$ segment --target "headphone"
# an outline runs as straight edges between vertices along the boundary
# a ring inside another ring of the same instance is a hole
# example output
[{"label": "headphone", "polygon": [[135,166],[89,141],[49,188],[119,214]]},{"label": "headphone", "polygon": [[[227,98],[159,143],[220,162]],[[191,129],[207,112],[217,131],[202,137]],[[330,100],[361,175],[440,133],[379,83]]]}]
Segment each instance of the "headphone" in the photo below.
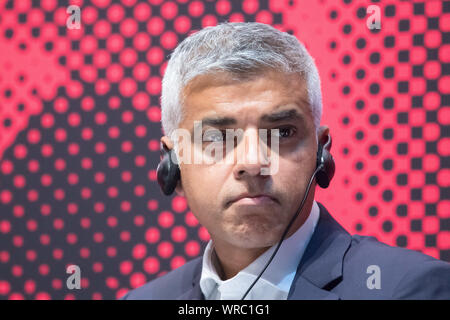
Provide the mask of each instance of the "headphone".
[{"label": "headphone", "polygon": [[[268,267],[278,251],[288,232],[302,210],[310,190],[314,177],[321,188],[327,188],[334,175],[335,169],[335,163],[331,154],[326,148],[331,147],[331,137],[329,134],[326,143],[324,144],[319,143],[317,153],[316,168],[310,179],[300,205],[288,224],[279,241],[276,248],[263,268],[244,294],[240,300],[244,300],[248,294]],[[173,149],[168,151],[165,147],[161,148],[162,155],[162,159],[157,168],[157,180],[164,194],[169,195],[173,193],[180,177],[180,173],[179,166],[172,161],[172,157],[174,153]]]},{"label": "headphone", "polygon": [[[178,165],[171,160],[175,158],[175,153],[174,149],[168,150],[165,146],[161,146],[161,160],[157,168],[157,180],[163,193],[166,195],[171,195],[174,191],[178,182],[181,178],[180,170]],[[316,165],[316,169],[320,168],[316,174],[316,181],[321,188],[327,188],[335,173],[335,163],[331,154],[327,149],[329,145],[330,148],[332,143],[330,134],[325,144],[319,143],[318,147]]]}]

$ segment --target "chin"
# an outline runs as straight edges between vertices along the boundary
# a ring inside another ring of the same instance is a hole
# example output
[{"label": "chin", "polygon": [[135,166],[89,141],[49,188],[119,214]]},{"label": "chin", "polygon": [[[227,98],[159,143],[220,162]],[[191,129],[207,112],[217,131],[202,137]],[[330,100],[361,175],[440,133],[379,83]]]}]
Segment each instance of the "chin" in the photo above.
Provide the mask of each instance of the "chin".
[{"label": "chin", "polygon": [[274,245],[278,242],[281,237],[282,229],[280,232],[276,232],[276,228],[272,226],[268,226],[263,224],[259,224],[255,222],[250,224],[242,224],[232,229],[227,232],[227,236],[228,242],[238,247],[243,248],[256,248],[269,247]]},{"label": "chin", "polygon": [[273,239],[269,240],[266,236],[265,238],[256,237],[251,239],[247,239],[239,241],[241,239],[234,239],[235,241],[233,245],[240,248],[250,249],[263,248],[271,247],[277,243],[279,239]]}]

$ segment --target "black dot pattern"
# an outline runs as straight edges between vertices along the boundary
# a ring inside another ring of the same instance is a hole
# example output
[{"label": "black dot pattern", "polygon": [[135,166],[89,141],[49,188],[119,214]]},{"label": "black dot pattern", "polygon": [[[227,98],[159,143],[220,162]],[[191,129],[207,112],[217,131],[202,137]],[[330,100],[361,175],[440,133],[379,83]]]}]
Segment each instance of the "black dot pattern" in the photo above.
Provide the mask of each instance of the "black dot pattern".
[{"label": "black dot pattern", "polygon": [[[80,30],[66,28],[67,13],[64,1],[7,1],[0,3],[0,39],[2,46],[0,57],[0,208],[0,238],[5,245],[0,250],[0,299],[114,299],[198,256],[209,239],[208,231],[199,224],[183,197],[163,197],[156,182],[156,169],[159,159],[161,81],[170,52],[193,31],[224,21],[256,21],[270,24],[299,38],[315,58],[321,75],[324,104],[323,123],[330,127],[337,170],[329,189],[316,191],[316,196],[349,232],[375,236],[383,242],[420,251],[450,262],[450,201],[448,194],[450,175],[450,111],[450,1],[377,1],[382,13],[381,30],[368,30],[366,8],[358,1],[309,1],[307,7],[298,1],[160,1],[81,1],[82,25]],[[66,288],[66,265],[78,264],[82,272],[81,290],[75,292]]]}]

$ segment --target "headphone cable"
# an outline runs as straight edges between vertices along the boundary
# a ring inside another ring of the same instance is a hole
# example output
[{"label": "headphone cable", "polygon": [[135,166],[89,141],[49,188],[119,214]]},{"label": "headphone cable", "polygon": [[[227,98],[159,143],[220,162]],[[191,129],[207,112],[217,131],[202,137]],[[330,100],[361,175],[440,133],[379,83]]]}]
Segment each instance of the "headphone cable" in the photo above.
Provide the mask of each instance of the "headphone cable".
[{"label": "headphone cable", "polygon": [[264,267],[257,277],[250,286],[245,293],[241,299],[242,300],[246,299],[245,298],[259,279],[267,268],[273,259],[285,238],[289,230],[301,211],[302,211],[304,204],[305,201],[309,193],[310,188],[314,178],[318,171],[322,169],[323,165],[322,162],[316,169],[311,177],[303,198],[301,203],[297,211],[289,223],[284,232],[281,238],[278,243],[277,247]]}]

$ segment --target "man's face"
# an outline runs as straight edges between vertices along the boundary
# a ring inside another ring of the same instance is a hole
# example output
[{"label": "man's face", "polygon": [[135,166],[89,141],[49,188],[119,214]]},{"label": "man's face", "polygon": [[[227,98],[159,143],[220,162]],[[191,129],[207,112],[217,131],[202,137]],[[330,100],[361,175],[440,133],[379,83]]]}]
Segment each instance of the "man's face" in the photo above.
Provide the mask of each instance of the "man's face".
[{"label": "man's face", "polygon": [[[223,150],[224,158],[234,161],[222,163],[180,164],[181,177],[181,186],[177,187],[178,194],[186,197],[190,208],[201,224],[207,228],[213,240],[222,241],[241,248],[259,248],[272,246],[277,243],[282,233],[300,204],[311,176],[315,169],[317,148],[316,135],[313,119],[309,106],[305,82],[296,75],[288,76],[279,73],[269,72],[253,80],[241,83],[233,83],[227,80],[226,76],[199,76],[185,88],[186,98],[184,106],[185,116],[179,127],[190,131],[193,137],[194,121],[215,118],[214,124],[201,123],[203,132],[212,128],[221,130],[230,129],[242,129],[246,137],[258,137],[258,129],[267,129],[270,137],[270,129],[279,129],[278,169],[274,175],[261,175],[261,168],[272,165],[264,164],[257,148],[249,147],[249,140],[242,139],[227,153]],[[270,197],[246,198],[237,201],[232,200],[245,194],[253,196],[261,193]],[[192,140],[192,150],[196,148],[205,149],[210,142],[202,142],[200,146],[195,146]],[[283,111],[290,111],[288,117],[283,117]],[[315,183],[310,192],[313,198]],[[272,152],[268,143],[268,154]],[[259,160],[251,163],[250,158]]]}]

